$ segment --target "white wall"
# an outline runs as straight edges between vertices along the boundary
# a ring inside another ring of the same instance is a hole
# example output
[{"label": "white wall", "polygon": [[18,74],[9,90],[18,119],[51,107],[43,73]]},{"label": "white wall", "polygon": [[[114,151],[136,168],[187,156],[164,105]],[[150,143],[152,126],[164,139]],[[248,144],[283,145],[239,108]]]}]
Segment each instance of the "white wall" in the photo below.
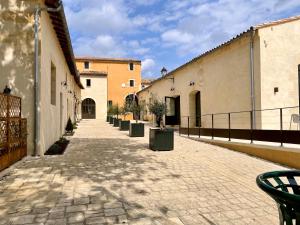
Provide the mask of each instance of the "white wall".
[{"label": "white wall", "polygon": [[[83,101],[84,99],[89,98],[93,99],[96,103],[96,119],[104,120],[106,119],[107,111],[107,78],[106,76],[102,76],[96,75],[95,76],[91,75],[90,76],[86,75],[81,75],[81,81],[85,89],[81,91],[81,100]],[[91,81],[91,87],[87,87],[86,84],[86,80],[88,79],[92,80]]]}]

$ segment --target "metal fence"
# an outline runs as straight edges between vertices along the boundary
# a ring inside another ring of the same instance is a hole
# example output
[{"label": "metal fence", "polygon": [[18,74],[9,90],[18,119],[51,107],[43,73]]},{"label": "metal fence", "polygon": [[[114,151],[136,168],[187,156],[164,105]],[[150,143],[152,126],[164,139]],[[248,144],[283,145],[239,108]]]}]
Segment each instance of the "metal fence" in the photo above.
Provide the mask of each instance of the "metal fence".
[{"label": "metal fence", "polygon": [[27,153],[27,120],[21,118],[21,98],[15,96],[0,94],[0,171],[8,167],[23,158]]},{"label": "metal fence", "polygon": [[232,139],[240,139],[253,141],[254,140],[260,141],[275,142],[283,143],[300,144],[300,125],[299,106],[293,106],[295,107],[290,107],[267,109],[251,111],[246,111],[211,114],[206,114],[198,117],[182,116],[181,119],[181,125],[179,131],[180,134],[203,136],[211,136],[212,140],[215,137],[228,138],[229,142]]}]

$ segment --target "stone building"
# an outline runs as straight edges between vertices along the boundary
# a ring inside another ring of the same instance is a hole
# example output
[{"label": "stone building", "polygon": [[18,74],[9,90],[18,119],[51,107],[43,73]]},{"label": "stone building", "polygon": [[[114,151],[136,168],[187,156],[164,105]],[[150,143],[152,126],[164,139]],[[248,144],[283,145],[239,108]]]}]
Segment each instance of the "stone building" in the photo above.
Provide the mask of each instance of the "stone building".
[{"label": "stone building", "polygon": [[[250,128],[252,119],[252,125],[258,129],[279,129],[279,110],[259,112],[254,110],[295,106],[299,106],[299,81],[300,47],[300,21],[300,16],[297,16],[255,26],[211,50],[204,53],[154,81],[150,86],[138,92],[139,101],[149,104],[155,97],[167,102],[168,110],[165,120],[166,124],[187,127],[188,119],[190,127],[210,127],[212,123],[210,114],[246,111],[245,113],[232,114],[231,122],[233,128]],[[296,107],[292,109],[287,109],[283,111],[284,127],[288,127],[292,114],[298,114],[300,110]],[[227,114],[216,117],[214,123],[216,127],[223,128],[228,127]],[[153,119],[147,110],[143,115],[144,119]],[[250,110],[254,112],[251,118]]]},{"label": "stone building", "polygon": [[81,75],[81,80],[85,88],[82,92],[82,114],[84,119],[104,119],[107,114],[107,107],[114,105],[123,106],[124,101],[132,99],[141,88],[141,61],[133,59],[104,58],[90,57],[76,57],[76,63]]},{"label": "stone building", "polygon": [[[80,118],[80,103],[82,86],[77,70],[63,7],[58,0],[20,0],[16,1],[0,1],[0,19],[1,23],[0,42],[0,88],[3,89],[7,84],[11,89],[13,95],[22,97],[22,116],[28,120],[28,154],[39,155],[43,155],[48,148],[64,134],[65,128],[68,118],[70,118],[74,121]],[[35,39],[35,21],[38,22],[37,39]],[[37,57],[35,57],[35,42],[39,48]],[[37,63],[38,70],[34,69]]]}]

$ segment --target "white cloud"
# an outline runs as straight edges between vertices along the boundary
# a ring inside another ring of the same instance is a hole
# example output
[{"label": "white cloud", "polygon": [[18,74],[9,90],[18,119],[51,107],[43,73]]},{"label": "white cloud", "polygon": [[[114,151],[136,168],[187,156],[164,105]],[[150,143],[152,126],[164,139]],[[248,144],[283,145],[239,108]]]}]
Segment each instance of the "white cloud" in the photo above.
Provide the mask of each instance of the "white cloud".
[{"label": "white cloud", "polygon": [[97,56],[101,57],[105,56],[108,57],[121,57],[126,56],[126,52],[124,48],[120,43],[119,41],[114,39],[112,36],[106,35],[100,35],[95,38],[96,39],[90,38],[81,38],[77,39],[74,43],[74,46],[76,50],[76,54],[82,56]]},{"label": "white cloud", "polygon": [[179,44],[186,43],[190,43],[193,39],[193,35],[189,33],[184,32],[179,30],[174,29],[172,30],[166,31],[166,32],[162,34],[162,40],[168,42],[172,44],[173,43],[181,43]]},{"label": "white cloud", "polygon": [[144,76],[151,77],[153,76],[153,72],[152,72],[156,65],[155,61],[153,60],[154,59],[148,58],[142,61],[142,71]]}]

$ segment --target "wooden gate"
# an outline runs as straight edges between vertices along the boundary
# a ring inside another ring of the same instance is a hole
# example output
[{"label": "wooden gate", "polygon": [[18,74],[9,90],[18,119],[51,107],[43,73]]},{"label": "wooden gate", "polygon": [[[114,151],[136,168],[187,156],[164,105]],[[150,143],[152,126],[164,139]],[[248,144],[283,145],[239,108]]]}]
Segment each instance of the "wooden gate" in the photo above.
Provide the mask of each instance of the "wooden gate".
[{"label": "wooden gate", "polygon": [[21,118],[21,98],[15,96],[0,94],[0,171],[8,167],[21,159],[27,155],[27,120]]}]

